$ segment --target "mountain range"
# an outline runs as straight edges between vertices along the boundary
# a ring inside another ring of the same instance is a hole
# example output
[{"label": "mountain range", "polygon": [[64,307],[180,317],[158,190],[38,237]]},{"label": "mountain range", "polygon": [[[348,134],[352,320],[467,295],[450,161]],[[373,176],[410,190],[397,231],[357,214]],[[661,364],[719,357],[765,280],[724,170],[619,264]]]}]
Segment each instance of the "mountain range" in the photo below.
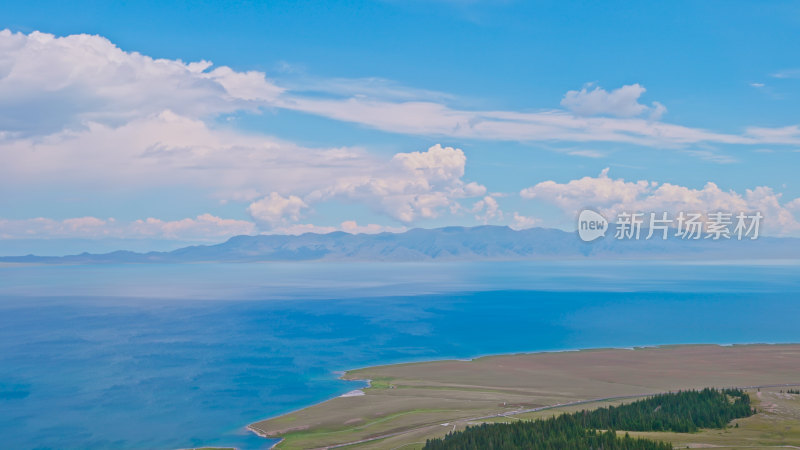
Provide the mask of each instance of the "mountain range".
[{"label": "mountain range", "polygon": [[171,251],[156,251],[143,253],[124,251],[96,254],[87,253],[65,256],[12,256],[0,257],[0,262],[14,263],[64,264],[127,263],[172,263],[342,260],[359,261],[501,260],[546,259],[580,259],[595,258],[618,259],[790,259],[800,257],[800,238],[761,237],[755,240],[722,239],[717,241],[706,239],[694,240],[666,239],[615,240],[612,234],[591,243],[581,242],[575,233],[556,229],[540,228],[517,230],[500,226],[478,226],[474,227],[449,227],[430,229],[413,229],[402,233],[352,234],[337,232],[325,234],[308,233],[300,235],[245,235],[233,237],[220,244],[190,246]]}]

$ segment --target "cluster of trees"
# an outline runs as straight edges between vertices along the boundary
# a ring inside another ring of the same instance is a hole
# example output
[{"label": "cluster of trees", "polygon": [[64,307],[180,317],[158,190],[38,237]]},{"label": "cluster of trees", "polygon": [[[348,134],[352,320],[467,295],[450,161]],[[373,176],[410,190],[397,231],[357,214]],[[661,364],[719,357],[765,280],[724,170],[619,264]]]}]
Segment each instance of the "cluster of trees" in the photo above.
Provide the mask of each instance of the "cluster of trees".
[{"label": "cluster of trees", "polygon": [[616,407],[612,406],[589,411],[582,411],[574,415],[581,417],[584,425],[589,428],[641,431],[695,432],[700,428],[723,428],[733,419],[747,417],[755,413],[750,404],[750,398],[744,391],[737,389],[718,390],[707,388],[700,391],[687,391],[659,395]]},{"label": "cluster of trees", "polygon": [[626,404],[601,408],[532,421],[522,421],[506,424],[485,424],[449,434],[441,439],[433,439],[426,442],[425,450],[454,449],[543,449],[663,450],[672,448],[670,444],[643,439],[617,436],[613,430],[693,432],[700,428],[724,428],[731,420],[752,415],[756,412],[750,405],[750,398],[744,391],[737,389],[716,390],[707,388],[700,391],[686,391],[658,395]]},{"label": "cluster of trees", "polygon": [[424,450],[481,450],[492,449],[513,450],[517,449],[542,450],[672,450],[672,444],[639,438],[632,438],[627,434],[621,437],[611,430],[603,432],[586,428],[575,415],[566,414],[546,420],[520,421],[509,423],[487,424],[468,428],[462,432],[449,433],[445,438],[427,440]]},{"label": "cluster of trees", "polygon": [[786,393],[791,394],[800,395],[800,390],[796,390],[790,389],[786,391],[788,392]]}]

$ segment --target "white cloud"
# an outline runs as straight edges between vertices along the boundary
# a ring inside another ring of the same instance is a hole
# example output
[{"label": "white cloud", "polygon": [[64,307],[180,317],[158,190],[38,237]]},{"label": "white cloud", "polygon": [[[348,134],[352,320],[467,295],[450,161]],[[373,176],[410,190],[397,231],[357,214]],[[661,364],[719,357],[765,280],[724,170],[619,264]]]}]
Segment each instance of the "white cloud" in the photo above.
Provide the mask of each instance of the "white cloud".
[{"label": "white cloud", "polygon": [[594,150],[583,149],[585,150],[571,150],[566,153],[574,156],[580,156],[590,158],[602,158],[606,156],[604,153]]},{"label": "white cloud", "polygon": [[474,204],[471,210],[475,215],[476,220],[486,224],[493,220],[502,220],[504,216],[502,210],[500,210],[497,200],[491,196],[486,196]]},{"label": "white cloud", "polygon": [[369,173],[379,161],[359,148],[308,148],[270,137],[249,135],[226,129],[211,128],[200,120],[187,118],[168,111],[159,114],[131,121],[122,126],[114,127],[97,123],[88,123],[85,130],[59,132],[43,138],[29,137],[0,142],[0,186],[4,189],[23,189],[27,186],[69,186],[74,189],[88,189],[99,186],[146,188],[177,186],[194,188],[202,195],[209,195],[221,200],[250,201],[275,191],[288,192],[312,190],[326,186],[333,179]]},{"label": "white cloud", "polygon": [[788,209],[793,211],[800,212],[800,198],[797,198],[787,203],[786,202],[785,207]]},{"label": "white cloud", "polygon": [[576,114],[589,116],[594,115],[610,115],[620,117],[633,117],[648,113],[652,120],[657,120],[666,112],[666,108],[660,103],[654,102],[652,106],[647,106],[639,103],[639,97],[647,90],[637,83],[632,85],[625,85],[609,92],[598,86],[590,90],[591,85],[585,86],[579,91],[572,90],[567,92],[561,102],[562,106]]},{"label": "white cloud", "polygon": [[531,199],[541,199],[554,204],[564,211],[574,213],[585,207],[598,207],[606,205],[623,204],[629,204],[650,189],[650,183],[646,181],[630,182],[620,179],[613,179],[608,176],[609,169],[605,168],[598,177],[585,177],[562,184],[551,181],[541,182],[534,186],[522,190],[520,194],[522,198]]},{"label": "white cloud", "polygon": [[[0,153],[5,164],[0,164],[0,186],[10,190],[29,185],[57,187],[66,184],[75,189],[90,189],[94,186],[142,186],[151,187],[192,186],[222,201],[251,202],[249,212],[260,224],[271,227],[299,219],[299,212],[308,205],[336,197],[364,203],[378,211],[405,222],[438,216],[459,199],[484,195],[486,188],[476,183],[463,181],[466,158],[462,150],[436,145],[424,152],[398,153],[388,161],[379,159],[358,148],[307,148],[273,138],[241,134],[230,130],[209,128],[203,121],[183,117],[168,111],[116,127],[90,122],[85,130],[59,132],[44,138],[27,137],[0,143]],[[272,196],[279,191],[290,200],[280,212],[275,210],[281,199]]]},{"label": "white cloud", "polygon": [[[701,143],[744,144],[769,143],[767,139],[744,135],[718,133],[702,129],[670,124],[647,118],[589,117],[576,115],[565,111],[521,112],[496,110],[476,111],[454,109],[442,104],[422,101],[394,102],[354,97],[346,99],[331,99],[282,96],[279,101],[280,107],[318,115],[342,121],[357,123],[381,130],[399,133],[474,139],[520,141],[617,142],[648,146],[675,147]],[[654,105],[654,113],[663,110]]]},{"label": "white cloud", "polygon": [[[264,73],[214,66],[208,61],[190,62],[156,58],[122,50],[103,37],[86,35],[60,37],[38,32],[25,34],[0,31],[0,188],[5,192],[69,187],[73,191],[122,189],[128,190],[178,187],[225,202],[243,202],[264,228],[287,227],[302,219],[302,213],[320,202],[335,198],[361,203],[406,224],[422,219],[469,211],[461,206],[464,199],[486,197],[486,187],[464,179],[466,156],[460,149],[435,145],[424,151],[400,153],[388,160],[358,148],[312,148],[219,125],[215,120],[227,113],[274,108],[285,108],[393,132],[462,138],[533,141],[617,142],[676,147],[700,143],[756,144],[800,144],[798,125],[779,128],[748,128],[744,134],[727,134],[659,122],[663,107],[655,101],[650,106],[638,103],[644,88],[636,84],[609,91],[598,88],[569,92],[564,101],[574,112],[562,110],[530,112],[458,109],[444,104],[450,97],[413,90],[382,79],[364,86],[360,81],[336,80],[288,89],[269,80]],[[216,229],[224,226],[198,217],[168,226],[155,220],[141,222],[140,230],[195,229],[201,225]],[[110,219],[89,218],[84,221],[48,223],[56,234],[75,226],[75,230],[108,229]],[[502,211],[483,198],[481,221],[499,217]],[[695,150],[699,157],[725,159],[724,155]],[[576,155],[592,157],[602,156],[590,151],[575,151]],[[313,95],[316,88],[333,95]],[[546,185],[536,195],[545,195]]]},{"label": "white cloud", "polygon": [[[337,196],[363,202],[402,221],[436,217],[449,207],[457,210],[456,199],[484,195],[485,187],[462,180],[466,158],[461,150],[436,146],[424,152],[399,153],[387,163],[358,148],[309,148],[266,136],[257,136],[208,124],[208,119],[226,112],[273,104],[283,90],[268,81],[262,72],[237,72],[227,67],[212,68],[209,62],[184,63],[178,60],[161,60],[121,50],[100,36],[78,35],[61,38],[41,33],[24,34],[0,31],[0,94],[0,112],[23,104],[37,114],[58,113],[45,121],[44,129],[31,120],[29,126],[0,123],[0,186],[17,189],[26,186],[68,186],[77,190],[108,186],[143,188],[189,186],[220,201],[250,202],[250,214],[268,228],[299,220],[299,212],[312,202]],[[20,115],[0,114],[0,121]],[[273,197],[279,192],[289,197]],[[76,103],[73,94],[82,100]]]},{"label": "white cloud", "polygon": [[386,164],[378,167],[370,174],[339,179],[326,188],[315,190],[304,198],[309,203],[335,198],[343,198],[362,202],[403,222],[408,223],[420,218],[436,218],[444,211],[460,209],[457,200],[483,195],[486,191],[485,187],[473,182],[467,183],[462,179],[466,162],[466,157],[462,150],[437,144],[422,152],[398,153]]},{"label": "white cloud", "polygon": [[791,145],[800,143],[800,126],[796,125],[776,128],[751,127],[747,128],[747,134],[758,140],[778,144],[787,144]]},{"label": "white cloud", "polygon": [[515,230],[521,230],[531,228],[539,224],[540,220],[536,218],[522,215],[515,211],[513,214],[513,220],[509,227]]},{"label": "white cloud", "polygon": [[662,104],[660,102],[654,101],[651,108],[650,107],[648,118],[654,121],[660,120],[663,115],[667,112],[667,108]]},{"label": "white cloud", "polygon": [[764,217],[764,230],[774,234],[794,234],[800,232],[800,225],[788,208],[794,207],[793,201],[784,205],[780,204],[781,194],[764,185],[746,190],[743,195],[732,190],[724,191],[712,182],[708,182],[700,190],[669,183],[660,184],[656,182],[642,180],[634,182],[628,182],[622,179],[613,179],[608,176],[608,169],[604,169],[598,177],[586,177],[564,183],[545,181],[521,191],[520,196],[529,199],[539,199],[557,206],[570,216],[576,216],[579,210],[588,207],[598,210],[612,221],[620,212],[667,212],[674,216],[681,212],[697,212],[705,214],[717,211],[742,212],[760,211]]},{"label": "white cloud", "polygon": [[786,69],[772,74],[772,77],[782,79],[796,78],[800,78],[800,69]]},{"label": "white cloud", "polygon": [[467,198],[471,197],[475,197],[483,195],[486,193],[486,187],[475,182],[471,182],[463,186],[463,191],[462,196]]},{"label": "white cloud", "polygon": [[196,217],[170,221],[153,218],[142,219],[129,222],[121,221],[111,218],[82,217],[59,220],[48,218],[38,218],[17,220],[0,219],[0,239],[25,239],[78,238],[91,239],[114,238],[139,239],[161,239],[215,242],[228,237],[244,234],[253,234],[257,231],[255,224],[248,221],[220,218],[207,213]]},{"label": "white cloud", "polygon": [[443,148],[440,144],[436,144],[424,152],[397,153],[393,158],[393,162],[402,166],[409,171],[418,174],[423,179],[433,182],[441,181],[448,182],[455,180],[463,176],[466,158],[462,150],[449,147]]},{"label": "white cloud", "polygon": [[283,223],[299,221],[301,210],[308,208],[308,205],[299,197],[292,195],[284,197],[276,192],[272,192],[267,196],[250,204],[248,208],[248,212],[256,221],[265,223],[273,227]]},{"label": "white cloud", "polygon": [[281,80],[283,86],[287,87],[290,91],[300,94],[322,94],[326,96],[336,96],[342,98],[354,97],[365,98],[379,98],[383,100],[400,101],[413,101],[418,100],[437,101],[452,100],[454,96],[446,93],[403,86],[392,80],[374,77],[358,78],[317,78],[305,75]]},{"label": "white cloud", "polygon": [[[45,135],[65,129],[79,129],[89,123],[119,125],[168,110],[188,119],[209,118],[230,112],[263,108],[284,108],[356,123],[391,132],[497,140],[601,142],[621,142],[655,146],[676,146],[701,143],[755,144],[786,143],[784,139],[772,140],[768,129],[740,135],[719,133],[660,122],[660,117],[666,109],[658,101],[646,106],[638,101],[645,88],[638,84],[626,85],[608,92],[598,87],[568,92],[561,103],[572,111],[521,112],[497,110],[460,110],[429,100],[446,101],[449,97],[398,86],[387,80],[326,80],[292,85],[292,90],[279,86],[257,71],[240,72],[224,66],[215,68],[207,61],[188,63],[179,60],[157,59],[134,52],[123,51],[103,37],[90,35],[55,36],[38,32],[25,34],[2,30],[0,34],[0,136]],[[585,117],[596,113],[614,117]],[[791,143],[800,143],[800,137],[794,135]]]},{"label": "white cloud", "polygon": [[734,157],[727,154],[717,152],[717,151],[708,150],[702,149],[704,150],[685,150],[686,153],[697,157],[704,160],[714,162],[720,164],[730,164],[735,163],[740,161]]},{"label": "white cloud", "polygon": [[186,117],[201,118],[244,109],[253,109],[276,98],[283,90],[267,80],[262,72],[237,72],[225,66],[212,69],[210,62],[185,63],[179,60],[156,59],[134,52],[123,51],[103,37],[83,34],[60,37],[34,31],[28,35],[1,30],[0,38],[0,130],[39,135],[81,126],[87,122],[117,124],[169,110]]}]

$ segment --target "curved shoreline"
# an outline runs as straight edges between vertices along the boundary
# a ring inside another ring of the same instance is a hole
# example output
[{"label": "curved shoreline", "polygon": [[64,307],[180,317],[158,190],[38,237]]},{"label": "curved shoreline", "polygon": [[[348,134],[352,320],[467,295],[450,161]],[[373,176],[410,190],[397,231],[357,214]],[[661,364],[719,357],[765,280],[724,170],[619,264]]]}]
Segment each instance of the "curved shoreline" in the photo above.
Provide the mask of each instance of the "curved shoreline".
[{"label": "curved shoreline", "polygon": [[[546,358],[551,359],[575,358],[584,359],[583,355],[588,355],[590,360],[601,354],[643,355],[648,352],[691,353],[695,351],[718,353],[725,353],[725,349],[729,349],[736,353],[750,353],[761,350],[769,352],[794,351],[800,344],[784,343],[765,344],[761,343],[740,344],[688,344],[641,346],[622,348],[597,348],[491,354],[478,356],[465,360],[455,360],[451,359],[407,362],[396,363],[352,369],[342,372],[338,379],[351,381],[366,380],[371,378],[348,378],[362,376],[364,371],[368,374],[379,373],[383,375],[399,372],[407,373],[412,366],[421,374],[432,367],[462,364],[474,364],[485,365],[494,359],[512,360],[517,359],[526,360]],[[302,425],[302,420],[296,426],[270,430],[263,428],[263,424],[271,425],[284,419],[299,416],[306,420],[308,415],[314,416],[323,421],[329,419],[324,411],[333,402],[351,401],[355,398],[374,403],[377,394],[394,388],[390,381],[387,386],[376,387],[369,381],[363,395],[355,396],[339,395],[299,409],[249,424],[247,428],[259,436],[278,440],[273,446],[277,446],[285,441],[287,435],[302,431],[302,434],[312,434],[318,430],[320,425]],[[569,405],[575,405],[619,398],[652,395],[654,391],[637,394],[595,396],[570,402],[562,402],[546,404],[528,411],[496,413],[471,416],[473,420],[512,415]],[[328,433],[344,433],[370,426],[356,415],[351,421],[354,425],[350,427],[344,426],[342,430]],[[792,383],[744,383],[748,386],[766,385],[797,385]],[[411,428],[391,435],[407,434],[415,429]],[[538,391],[537,396],[548,395],[546,391]],[[340,444],[332,442],[325,447],[333,447]],[[390,434],[380,434],[383,438],[390,437]],[[356,439],[348,442],[352,443],[364,440]],[[430,424],[420,428],[430,428]],[[796,377],[793,381],[800,382]],[[397,390],[393,394],[402,392]]]}]

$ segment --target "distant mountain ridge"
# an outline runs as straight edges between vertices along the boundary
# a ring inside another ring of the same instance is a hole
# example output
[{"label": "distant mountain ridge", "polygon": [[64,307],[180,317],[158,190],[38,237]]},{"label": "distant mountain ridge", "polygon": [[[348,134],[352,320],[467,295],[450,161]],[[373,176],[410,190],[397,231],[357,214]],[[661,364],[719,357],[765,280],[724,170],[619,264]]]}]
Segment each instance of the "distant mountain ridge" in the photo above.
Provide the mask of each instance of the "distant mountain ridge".
[{"label": "distant mountain ridge", "polygon": [[478,226],[474,227],[448,227],[432,229],[413,229],[402,233],[352,234],[341,232],[322,234],[236,236],[220,244],[191,246],[171,251],[141,253],[122,251],[100,254],[83,254],[58,257],[50,257],[29,255],[0,257],[0,262],[59,264],[124,263],[252,262],[265,261],[398,261],[565,259],[603,258],[614,259],[790,259],[800,258],[800,239],[764,237],[754,240],[707,240],[687,241],[678,239],[614,240],[611,231],[608,236],[592,243],[585,243],[579,240],[576,233],[556,229],[540,228],[517,230],[501,226]]}]

